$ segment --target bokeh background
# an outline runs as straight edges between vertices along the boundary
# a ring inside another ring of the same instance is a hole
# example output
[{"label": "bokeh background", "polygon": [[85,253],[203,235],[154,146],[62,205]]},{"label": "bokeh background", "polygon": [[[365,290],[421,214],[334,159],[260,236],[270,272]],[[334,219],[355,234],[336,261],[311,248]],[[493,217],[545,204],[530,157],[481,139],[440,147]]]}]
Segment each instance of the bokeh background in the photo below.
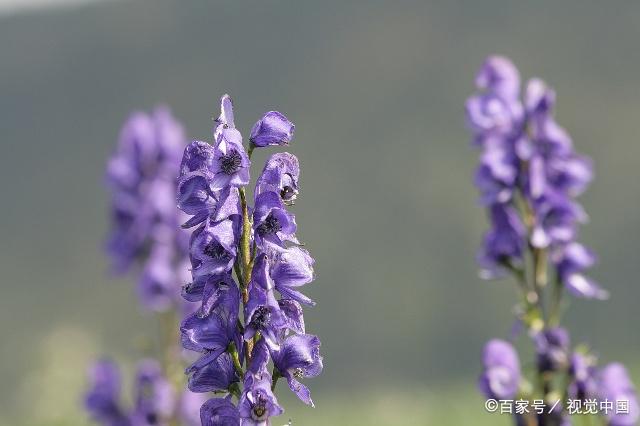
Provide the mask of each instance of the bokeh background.
[{"label": "bokeh background", "polygon": [[470,147],[463,117],[463,101],[473,90],[472,79],[484,56],[494,52],[511,56],[526,77],[541,76],[559,91],[558,119],[571,133],[579,150],[595,159],[597,179],[582,200],[592,219],[581,237],[600,254],[601,263],[592,273],[613,295],[607,303],[573,301],[567,320],[575,341],[586,341],[598,349],[603,361],[618,360],[629,363],[639,385],[640,349],[637,276],[640,227],[640,144],[637,137],[640,118],[640,2],[537,1],[417,1],[207,1],[203,0],[73,1],[61,8],[49,0],[0,1],[0,268],[2,272],[0,304],[0,425],[88,425],[79,403],[87,363],[104,352],[131,366],[140,354],[140,340],[156,331],[151,317],[140,312],[130,280],[109,278],[102,246],[107,227],[106,194],[102,181],[105,161],[115,143],[121,123],[132,109],[168,103],[193,138],[209,139],[219,96],[228,92],[235,98],[237,125],[246,132],[263,111],[277,108],[297,123],[296,138],[290,150],[301,158],[303,194],[295,207],[301,236],[317,260],[317,281],[306,290],[319,304],[305,313],[309,329],[322,337],[325,373],[310,383],[317,407],[314,411],[284,395],[288,412],[280,419],[298,424],[449,425],[507,424],[506,419],[484,414],[482,398],[475,391],[481,345],[490,337],[508,335],[515,294],[511,281],[489,283],[478,280],[474,258],[486,221],[471,180],[477,153]]}]

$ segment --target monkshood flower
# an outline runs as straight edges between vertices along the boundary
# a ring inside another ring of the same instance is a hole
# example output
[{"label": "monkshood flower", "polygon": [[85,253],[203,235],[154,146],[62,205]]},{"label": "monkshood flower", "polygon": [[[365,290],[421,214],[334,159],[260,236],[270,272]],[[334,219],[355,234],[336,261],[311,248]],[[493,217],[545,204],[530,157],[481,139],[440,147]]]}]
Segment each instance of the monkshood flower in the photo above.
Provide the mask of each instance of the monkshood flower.
[{"label": "monkshood flower", "polygon": [[308,388],[297,380],[297,379],[316,377],[321,373],[323,367],[322,358],[319,353],[320,341],[315,335],[294,334],[286,338],[282,344],[280,349],[273,354],[273,361],[280,374],[285,377],[291,390],[304,402],[312,406],[314,405]]},{"label": "monkshood flower", "polygon": [[[636,424],[640,411],[634,388],[622,366],[614,364],[599,370],[594,356],[584,348],[572,349],[568,331],[560,325],[563,308],[562,297],[565,291],[577,297],[592,299],[605,299],[609,294],[585,273],[596,263],[596,255],[578,241],[579,226],[587,221],[587,215],[575,198],[585,191],[593,177],[593,167],[590,160],[576,152],[570,135],[554,118],[556,95],[541,79],[529,79],[521,95],[519,72],[506,57],[492,56],[487,59],[476,76],[477,93],[466,102],[466,116],[473,144],[481,150],[479,165],[475,177],[475,183],[480,192],[480,204],[488,210],[490,228],[484,237],[478,257],[482,278],[491,279],[511,275],[517,281],[521,297],[515,310],[517,330],[526,330],[533,343],[536,357],[534,377],[530,379],[521,372],[517,353],[512,345],[500,339],[491,340],[484,348],[480,389],[487,398],[504,399],[522,398],[529,401],[541,400],[545,407],[554,407],[562,395],[582,400],[592,399],[629,400],[630,413],[622,418],[606,412],[608,425]],[[561,403],[559,409],[542,413],[519,413],[513,417],[517,425],[567,425],[572,422]]]},{"label": "monkshood flower", "polygon": [[489,398],[500,399],[513,399],[517,393],[519,388],[521,376],[519,359],[517,353],[511,344],[503,340],[497,339],[493,339],[485,345],[482,356],[484,369],[479,381],[480,390]]},{"label": "monkshood flower", "polygon": [[177,228],[181,220],[179,212],[175,210],[176,173],[186,141],[182,125],[175,120],[167,108],[158,108],[151,114],[138,112],[131,115],[122,129],[117,149],[108,162],[106,178],[111,195],[111,230],[106,249],[117,272],[125,272],[135,265],[143,269],[138,292],[143,305],[152,310],[166,311],[175,303],[181,277],[174,272],[181,270],[178,266],[186,259],[188,235]]},{"label": "monkshood flower", "polygon": [[510,205],[500,204],[495,204],[490,208],[491,229],[485,234],[483,244],[478,255],[478,260],[482,269],[481,276],[484,278],[493,278],[504,274],[505,266],[522,265],[525,243],[526,229],[520,218],[516,209]]},{"label": "monkshood flower", "polygon": [[285,412],[278,403],[276,397],[271,389],[271,380],[260,380],[249,374],[245,380],[244,386],[245,390],[241,398],[238,406],[240,415],[242,419],[242,425],[253,426],[266,426],[270,417],[277,416]]},{"label": "monkshood flower", "polygon": [[200,413],[202,425],[269,425],[269,418],[283,413],[274,393],[279,378],[285,378],[291,390],[305,403],[313,405],[309,389],[298,380],[317,376],[321,371],[320,340],[315,336],[305,334],[305,324],[301,304],[314,305],[313,301],[299,290],[314,279],[313,257],[299,245],[295,216],[288,210],[299,194],[300,169],[298,159],[290,153],[276,153],[270,156],[255,184],[253,206],[249,205],[245,187],[249,181],[250,157],[255,147],[287,146],[293,138],[294,126],[283,114],[273,111],[267,112],[252,128],[247,151],[243,146],[241,133],[235,127],[233,105],[230,96],[221,97],[221,111],[214,128],[212,144],[196,140],[185,148],[179,171],[177,190],[177,206],[189,217],[182,226],[193,229],[189,246],[192,279],[181,290],[186,301],[199,303],[199,307],[184,319],[180,328],[182,347],[200,355],[186,370],[189,390],[202,393],[214,392],[222,394],[203,403]]},{"label": "monkshood flower", "polygon": [[256,183],[255,198],[265,192],[273,192],[280,195],[280,197],[285,204],[290,205],[294,203],[299,191],[298,184],[300,172],[298,159],[293,155],[285,152],[273,154],[267,161],[261,174]]},{"label": "monkshood flower", "polygon": [[293,123],[288,120],[284,115],[276,111],[269,111],[252,127],[249,141],[255,146],[260,147],[264,147],[272,145],[288,145],[292,139],[295,127]]}]

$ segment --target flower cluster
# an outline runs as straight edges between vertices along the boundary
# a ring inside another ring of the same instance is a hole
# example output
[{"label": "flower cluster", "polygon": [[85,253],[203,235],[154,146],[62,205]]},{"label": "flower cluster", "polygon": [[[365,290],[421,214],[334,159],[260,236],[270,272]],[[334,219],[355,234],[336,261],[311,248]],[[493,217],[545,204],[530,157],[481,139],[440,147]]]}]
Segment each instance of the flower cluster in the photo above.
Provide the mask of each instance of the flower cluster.
[{"label": "flower cluster", "polygon": [[[293,136],[294,126],[284,115],[273,111],[266,113],[251,129],[248,151],[244,148],[241,133],[235,128],[232,101],[227,94],[221,98],[221,111],[213,132],[213,144],[195,140],[186,147],[181,163],[177,192],[178,207],[190,217],[182,227],[193,228],[189,244],[192,279],[182,290],[185,300],[201,303],[199,308],[182,322],[180,329],[183,348],[199,353],[199,357],[187,369],[189,390],[196,392],[215,392],[226,394],[209,400],[201,408],[202,425],[265,425],[269,418],[284,412],[273,392],[279,377],[285,378],[292,391],[305,403],[313,405],[308,388],[298,380],[319,375],[322,369],[318,337],[306,333],[301,304],[314,305],[313,301],[300,292],[298,288],[313,281],[313,259],[297,240],[295,216],[288,210],[298,196],[299,166],[296,156],[288,153],[274,153],[267,161],[255,185],[253,208],[249,206],[245,188],[249,181],[250,157],[256,147],[288,145]],[[269,371],[270,360],[274,367]]]},{"label": "flower cluster", "polygon": [[[144,307],[168,318],[176,317],[194,309],[193,305],[181,300],[181,284],[188,281],[188,233],[180,228],[182,216],[175,206],[175,193],[177,186],[177,173],[186,142],[185,131],[166,108],[157,108],[151,116],[141,112],[132,114],[122,130],[117,150],[107,164],[107,180],[111,193],[112,227],[107,250],[116,271],[121,272],[137,267],[139,295]],[[89,372],[90,385],[85,397],[85,407],[95,422],[104,426],[131,426],[164,425],[176,420],[187,426],[200,425],[199,408],[204,401],[202,395],[180,390],[184,387],[180,380],[173,380],[173,372],[182,368],[175,325],[162,321],[168,338],[163,335],[162,364],[150,358],[140,362],[136,376],[133,408],[127,409],[120,403],[120,377],[116,365],[106,360],[96,362]]]},{"label": "flower cluster", "polygon": [[188,269],[188,234],[179,228],[181,218],[175,206],[176,173],[186,141],[184,129],[172,116],[167,108],[157,108],[151,115],[140,112],[132,114],[122,129],[117,149],[108,162],[106,176],[111,195],[111,230],[107,245],[107,250],[116,272],[122,273],[136,266],[140,268],[138,291],[142,304],[152,311],[166,311],[175,307],[179,299],[179,283],[184,281],[183,273]]},{"label": "flower cluster", "polygon": [[[481,149],[480,163],[475,176],[475,182],[481,194],[481,203],[489,210],[490,230],[485,234],[479,257],[482,277],[491,278],[512,274],[518,282],[523,296],[518,309],[518,322],[527,328],[535,347],[537,380],[533,387],[522,374],[517,352],[510,342],[494,339],[485,346],[483,356],[484,370],[480,379],[480,388],[487,397],[501,399],[518,397],[528,399],[541,396],[548,405],[555,395],[568,395],[580,399],[597,398],[610,400],[624,397],[630,404],[629,414],[607,414],[607,423],[614,426],[635,424],[640,417],[637,396],[624,368],[619,363],[598,368],[593,355],[584,348],[571,349],[569,332],[559,326],[562,308],[561,298],[565,289],[579,298],[605,299],[608,293],[584,273],[596,262],[594,253],[577,241],[578,225],[586,220],[586,214],[576,199],[587,187],[593,176],[591,160],[576,153],[571,138],[554,118],[555,93],[540,79],[531,79],[527,84],[521,101],[519,71],[506,57],[492,56],[485,61],[476,77],[477,93],[466,102],[467,121],[472,133],[473,144]],[[515,418],[517,424],[569,424],[569,419],[560,412]],[[567,385],[559,384],[558,377],[568,377]]]}]

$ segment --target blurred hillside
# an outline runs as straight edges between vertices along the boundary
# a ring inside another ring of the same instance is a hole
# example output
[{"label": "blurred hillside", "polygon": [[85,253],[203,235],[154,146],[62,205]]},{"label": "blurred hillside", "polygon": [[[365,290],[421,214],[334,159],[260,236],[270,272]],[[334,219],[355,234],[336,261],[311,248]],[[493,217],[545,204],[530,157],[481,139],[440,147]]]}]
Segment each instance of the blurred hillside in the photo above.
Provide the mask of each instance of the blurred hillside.
[{"label": "blurred hillside", "polygon": [[[246,133],[264,110],[279,109],[296,122],[296,138],[290,150],[300,157],[303,170],[302,193],[295,209],[301,236],[317,261],[317,280],[307,291],[319,304],[306,312],[308,329],[322,338],[326,372],[310,384],[318,406],[339,414],[369,409],[368,394],[372,401],[391,400],[406,405],[406,390],[420,389],[411,397],[433,401],[430,414],[448,419],[444,398],[462,390],[469,415],[484,412],[474,389],[480,348],[488,337],[505,335],[511,327],[512,282],[484,283],[477,278],[474,256],[486,223],[471,182],[477,154],[469,145],[463,119],[463,101],[472,91],[472,77],[485,55],[496,52],[511,56],[526,77],[541,76],[558,90],[558,119],[571,133],[579,150],[595,159],[597,179],[582,201],[592,218],[581,237],[599,253],[602,262],[592,273],[613,295],[608,303],[573,302],[569,320],[575,340],[591,342],[606,360],[635,361],[640,353],[636,275],[640,226],[640,144],[636,142],[640,100],[640,4],[569,1],[517,3],[496,1],[406,2],[260,2],[138,0],[0,18],[0,190],[2,194],[0,264],[3,275],[0,302],[0,334],[3,339],[0,375],[0,417],[12,425],[52,424],[74,408],[87,360],[103,351],[131,363],[154,328],[150,319],[140,313],[129,281],[109,279],[101,246],[106,230],[106,201],[101,174],[125,116],[132,110],[168,102],[194,138],[208,139],[219,96],[229,92],[235,99],[237,123]],[[353,407],[337,404],[351,394],[360,396]],[[61,383],[65,401],[51,402],[58,395],[51,383]],[[434,424],[465,424],[451,418]],[[266,157],[258,152],[256,164]]]}]

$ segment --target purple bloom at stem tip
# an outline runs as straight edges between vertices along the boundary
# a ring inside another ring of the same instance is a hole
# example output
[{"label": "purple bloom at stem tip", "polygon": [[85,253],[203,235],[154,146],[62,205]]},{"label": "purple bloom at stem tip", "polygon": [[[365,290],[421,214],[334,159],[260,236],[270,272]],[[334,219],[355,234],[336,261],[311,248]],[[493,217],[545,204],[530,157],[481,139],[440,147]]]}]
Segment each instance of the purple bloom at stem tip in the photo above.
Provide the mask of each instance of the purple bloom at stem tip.
[{"label": "purple bloom at stem tip", "polygon": [[276,111],[268,111],[253,127],[250,136],[250,142],[257,147],[264,147],[272,145],[288,145],[292,140],[295,128],[294,124],[287,119],[284,115]]}]

